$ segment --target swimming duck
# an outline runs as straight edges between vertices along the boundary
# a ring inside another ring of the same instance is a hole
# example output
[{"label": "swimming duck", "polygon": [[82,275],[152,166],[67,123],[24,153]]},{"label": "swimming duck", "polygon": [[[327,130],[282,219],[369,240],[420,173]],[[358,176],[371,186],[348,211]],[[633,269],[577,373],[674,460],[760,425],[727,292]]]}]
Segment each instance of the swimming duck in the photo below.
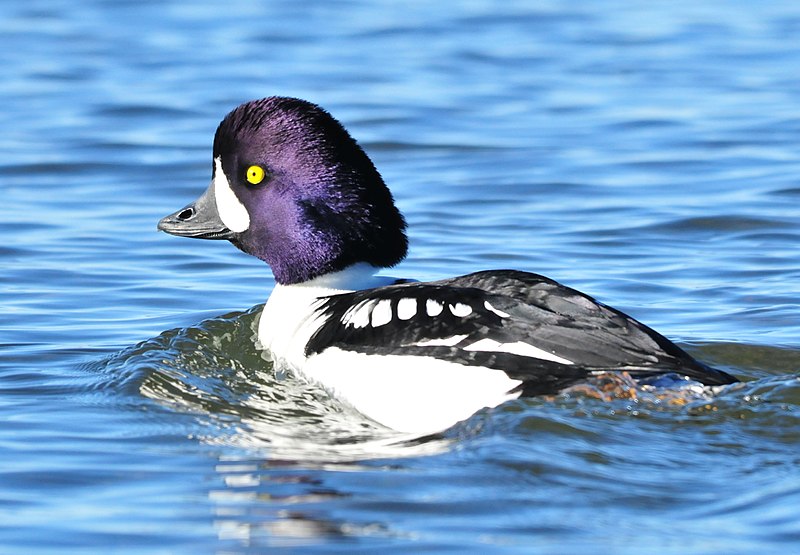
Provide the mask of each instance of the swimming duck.
[{"label": "swimming duck", "polygon": [[481,410],[520,397],[555,393],[600,373],[625,373],[639,380],[672,373],[710,386],[735,383],[736,379],[695,359],[651,328],[587,295],[542,276],[518,270],[489,270],[427,283],[381,276],[377,271],[397,265],[407,253],[406,224],[380,174],[364,151],[335,118],[317,105],[296,98],[270,97],[241,104],[223,119],[214,136],[212,183],[197,201],[160,220],[157,228],[174,235],[204,239],[224,239],[270,265],[276,282],[259,318],[258,341],[277,365],[285,366],[316,382],[376,422],[403,432],[430,433],[443,430]]}]

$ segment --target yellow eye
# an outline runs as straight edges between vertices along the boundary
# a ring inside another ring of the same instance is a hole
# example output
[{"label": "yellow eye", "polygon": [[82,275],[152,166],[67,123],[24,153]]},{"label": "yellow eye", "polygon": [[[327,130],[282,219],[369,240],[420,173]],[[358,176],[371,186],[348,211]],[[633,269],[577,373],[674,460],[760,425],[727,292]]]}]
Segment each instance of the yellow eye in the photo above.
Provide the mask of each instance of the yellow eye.
[{"label": "yellow eye", "polygon": [[251,184],[256,185],[260,183],[264,180],[266,174],[264,169],[261,166],[253,165],[248,167],[246,173],[246,178],[247,182]]}]

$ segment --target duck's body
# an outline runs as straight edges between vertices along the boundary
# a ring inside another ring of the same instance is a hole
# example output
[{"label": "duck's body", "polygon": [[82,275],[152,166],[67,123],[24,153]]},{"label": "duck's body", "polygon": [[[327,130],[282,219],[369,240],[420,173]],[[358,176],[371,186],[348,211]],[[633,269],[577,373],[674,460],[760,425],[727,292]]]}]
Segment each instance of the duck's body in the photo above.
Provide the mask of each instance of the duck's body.
[{"label": "duck's body", "polygon": [[454,362],[446,357],[429,356],[436,350],[433,345],[450,343],[418,334],[415,342],[409,334],[396,333],[420,314],[412,314],[403,302],[399,316],[408,320],[398,318],[397,279],[370,275],[376,269],[365,266],[357,266],[329,276],[298,285],[277,285],[266,303],[259,322],[258,337],[261,344],[271,355],[276,364],[290,367],[308,379],[322,384],[338,398],[351,404],[364,414],[383,425],[406,432],[426,433],[442,430],[467,417],[483,407],[492,407],[520,395],[511,391],[521,383],[496,370]]},{"label": "duck's body", "polygon": [[213,185],[196,203],[163,219],[158,226],[169,233],[202,238],[224,238],[271,264],[277,283],[260,317],[258,338],[277,363],[285,365],[320,383],[371,418],[393,429],[425,433],[444,429],[484,407],[492,407],[512,398],[556,392],[600,372],[627,372],[637,378],[673,372],[708,385],[733,383],[733,377],[700,363],[655,331],[590,297],[533,273],[497,269],[423,284],[376,275],[380,268],[396,265],[406,254],[405,224],[379,174],[360,147],[326,111],[304,101],[274,97],[241,105],[223,120],[215,138]]}]

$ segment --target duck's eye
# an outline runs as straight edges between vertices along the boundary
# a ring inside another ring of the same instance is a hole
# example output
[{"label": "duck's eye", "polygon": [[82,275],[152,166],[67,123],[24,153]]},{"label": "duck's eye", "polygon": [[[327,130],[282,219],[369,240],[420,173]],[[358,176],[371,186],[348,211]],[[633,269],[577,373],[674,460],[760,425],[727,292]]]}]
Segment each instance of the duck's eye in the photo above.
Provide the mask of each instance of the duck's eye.
[{"label": "duck's eye", "polygon": [[255,185],[260,184],[265,178],[266,174],[265,170],[261,167],[257,165],[252,165],[247,168],[245,176],[248,183]]}]

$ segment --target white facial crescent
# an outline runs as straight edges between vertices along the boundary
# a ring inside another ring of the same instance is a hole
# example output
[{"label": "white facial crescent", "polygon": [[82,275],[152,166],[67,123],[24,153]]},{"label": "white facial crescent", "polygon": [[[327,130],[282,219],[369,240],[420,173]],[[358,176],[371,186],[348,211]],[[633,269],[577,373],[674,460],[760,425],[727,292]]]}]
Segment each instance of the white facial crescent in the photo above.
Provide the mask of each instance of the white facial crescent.
[{"label": "white facial crescent", "polygon": [[242,232],[248,229],[250,222],[249,215],[245,207],[236,196],[230,186],[230,184],[222,168],[221,160],[218,156],[215,160],[214,185],[215,200],[218,212],[221,219],[225,226],[233,232]]}]

